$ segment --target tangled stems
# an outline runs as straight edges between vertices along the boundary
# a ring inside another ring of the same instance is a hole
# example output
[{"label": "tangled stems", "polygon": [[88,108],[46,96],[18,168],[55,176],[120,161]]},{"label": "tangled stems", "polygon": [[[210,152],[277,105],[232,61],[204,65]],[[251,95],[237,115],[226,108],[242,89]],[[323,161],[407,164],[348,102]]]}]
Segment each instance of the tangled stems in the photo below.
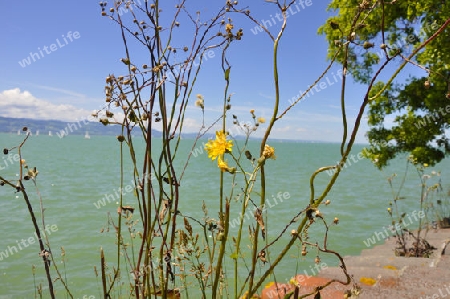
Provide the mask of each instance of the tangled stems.
[{"label": "tangled stems", "polygon": [[[30,200],[27,192],[23,183],[24,176],[23,173],[24,163],[22,157],[22,148],[29,137],[28,133],[19,146],[17,146],[20,164],[20,173],[19,179],[16,185],[15,185],[8,180],[0,176],[0,183],[8,185],[16,190],[16,191],[21,193],[24,199],[27,206],[28,211],[30,215],[33,226],[39,243],[40,251],[42,253],[46,252],[46,251],[37,220]],[[45,269],[46,276],[48,284],[49,292],[52,299],[56,298],[55,296],[53,283],[50,272],[50,265],[49,261],[53,259],[45,254],[40,254],[43,260]],[[72,297],[66,286],[64,281],[61,276],[59,277],[64,284],[69,295]],[[34,181],[37,174],[34,170],[34,177],[30,177]],[[49,247],[49,252],[51,252],[50,249]]]},{"label": "tangled stems", "polygon": [[[215,275],[212,288],[212,297],[216,299],[217,290],[219,279],[222,273],[222,264],[225,252],[225,248],[229,230],[228,231],[229,223],[228,224],[229,216],[229,206],[230,204],[228,198],[226,201],[225,214],[223,213],[224,183],[224,172],[220,170],[220,180],[219,195],[220,199],[219,204],[219,218],[221,222],[224,226],[224,236],[221,241],[219,249],[219,254],[216,267]],[[222,119],[222,133],[226,132],[226,115],[228,103],[228,91],[230,80],[229,81],[230,71],[230,67],[226,59],[225,54],[229,46],[229,41],[225,47],[222,53],[222,67],[224,74],[224,78],[226,82],[224,92],[223,106]],[[221,154],[221,159],[223,159],[224,154]]]},{"label": "tangled stems", "polygon": [[[313,210],[316,209],[326,197],[335,183],[343,167],[329,166],[318,169],[314,172],[310,179],[311,194],[309,210]],[[369,102],[369,94],[376,80],[382,71],[393,58],[387,58],[385,62],[381,65],[369,83],[365,96],[355,121],[351,135],[345,147],[344,146],[346,138],[344,138],[341,147],[341,152],[342,156],[339,165],[344,165],[355,141],[356,137],[365,108]],[[296,238],[294,235],[288,243],[257,282],[249,291],[249,296],[253,295],[272,271],[276,266],[284,257],[295,242]],[[314,199],[314,179],[317,175],[325,170],[332,168],[337,168],[323,192],[317,199]],[[297,228],[297,232],[300,233],[304,231],[307,222],[309,218],[305,215]],[[436,33],[420,46],[408,57],[409,59],[415,55],[422,48],[438,35]],[[397,75],[407,62],[405,61],[394,73],[393,79]],[[447,22],[441,27],[441,31],[446,26]],[[345,82],[343,82],[342,89],[345,90]],[[345,111],[345,105],[343,105],[343,111]],[[345,97],[343,91],[341,96]],[[344,114],[342,118],[346,118]],[[374,98],[370,98],[371,101]],[[347,281],[347,284],[351,281]]]},{"label": "tangled stems", "polygon": [[[290,6],[282,8],[278,3],[278,6],[281,10],[283,18],[283,22],[280,30],[274,42],[273,47],[273,74],[275,93],[275,99],[273,111],[269,124],[266,130],[263,138],[261,142],[260,151],[260,157],[262,157],[266,144],[267,140],[270,135],[272,129],[277,119],[278,110],[279,106],[280,92],[278,72],[278,46],[283,34],[286,27],[287,20],[286,11]],[[260,224],[257,222],[254,234],[252,250],[252,266],[250,274],[249,285],[249,296],[253,296],[252,289],[254,281],[255,270],[257,262],[257,258],[258,244]],[[261,178],[260,185],[261,187],[260,206],[264,206],[265,202],[266,180],[265,169],[264,165],[266,161],[262,161],[260,169],[261,173]]]}]

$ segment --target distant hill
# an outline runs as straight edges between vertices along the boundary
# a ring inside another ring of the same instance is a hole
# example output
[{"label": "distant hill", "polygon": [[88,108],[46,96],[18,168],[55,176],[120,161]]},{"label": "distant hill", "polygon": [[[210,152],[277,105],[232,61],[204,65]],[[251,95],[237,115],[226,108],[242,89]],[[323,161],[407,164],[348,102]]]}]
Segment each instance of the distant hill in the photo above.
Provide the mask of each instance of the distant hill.
[{"label": "distant hill", "polygon": [[[91,135],[109,135],[116,136],[121,133],[121,127],[118,125],[111,125],[105,126],[98,122],[85,122],[81,121],[77,122],[68,122],[53,120],[39,120],[23,118],[12,118],[0,117],[0,133],[16,133],[26,126],[34,135],[38,130],[40,135],[48,135],[51,130],[53,135],[83,135],[87,132]],[[321,143],[325,141],[311,140],[304,140],[282,139],[271,138],[271,140],[282,142],[318,143]],[[195,139],[199,133],[183,133],[181,138],[188,139]],[[210,139],[215,137],[215,132],[208,132],[200,139]],[[152,136],[161,138],[162,134],[160,131],[152,130]],[[237,135],[233,137],[238,140],[244,139],[245,135]],[[260,138],[251,137],[252,140],[259,140]]]},{"label": "distant hill", "polygon": [[[87,131],[91,135],[111,135],[115,136],[121,134],[121,127],[117,125],[111,125],[105,126],[98,122],[78,121],[80,122],[66,122],[54,120],[40,120],[21,118],[10,118],[0,117],[0,132],[5,133],[16,133],[24,127],[26,127],[34,134],[39,130],[39,134],[46,135],[50,132],[54,135],[84,135]],[[153,129],[152,135],[156,137],[160,137],[162,133]]]}]

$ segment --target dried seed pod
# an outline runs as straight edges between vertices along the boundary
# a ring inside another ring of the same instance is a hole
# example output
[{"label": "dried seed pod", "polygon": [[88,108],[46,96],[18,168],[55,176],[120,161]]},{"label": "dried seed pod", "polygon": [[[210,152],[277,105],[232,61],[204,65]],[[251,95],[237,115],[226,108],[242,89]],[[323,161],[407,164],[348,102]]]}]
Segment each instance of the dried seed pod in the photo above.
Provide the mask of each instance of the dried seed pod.
[{"label": "dried seed pod", "polygon": [[320,261],[321,261],[319,256],[316,256],[315,261],[316,264],[320,263]]},{"label": "dried seed pod", "polygon": [[374,47],[374,44],[370,42],[366,41],[365,41],[363,45],[363,48],[367,50],[368,49]]},{"label": "dried seed pod", "polygon": [[331,26],[333,30],[339,29],[339,25],[338,23],[334,21],[330,21],[330,26]]}]

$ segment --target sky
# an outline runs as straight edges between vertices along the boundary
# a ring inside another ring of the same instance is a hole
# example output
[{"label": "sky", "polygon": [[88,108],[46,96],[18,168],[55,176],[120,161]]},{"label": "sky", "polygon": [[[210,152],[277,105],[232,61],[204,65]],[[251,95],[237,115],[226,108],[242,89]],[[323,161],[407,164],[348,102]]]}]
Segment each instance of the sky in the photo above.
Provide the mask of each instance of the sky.
[{"label": "sky", "polygon": [[[77,121],[88,118],[92,111],[100,109],[105,103],[105,78],[110,74],[126,74],[127,70],[120,60],[125,54],[118,25],[108,18],[101,16],[101,7],[97,1],[7,1],[2,3],[3,15],[0,21],[2,46],[0,50],[0,116],[17,118],[52,119],[67,121]],[[326,59],[327,44],[324,36],[317,35],[317,30],[333,12],[326,12],[327,0],[297,0],[288,18],[288,25],[279,46],[280,112],[284,109],[319,76],[328,64]],[[269,119],[274,101],[272,42],[265,33],[258,31],[255,24],[239,16],[232,20],[236,28],[242,28],[244,33],[242,40],[234,42],[228,51],[231,67],[229,92],[233,94],[230,113],[237,115],[242,122],[251,120],[249,109],[254,109],[256,115]],[[278,121],[273,130],[272,138],[312,140],[339,142],[342,137],[342,124],[340,106],[340,66],[334,65],[319,86]],[[186,114],[185,132],[199,132],[202,122],[201,110],[194,105],[196,93],[203,94],[205,101],[205,123],[210,124],[220,116],[223,99],[224,84],[223,75],[220,71],[220,50],[216,49],[203,64],[203,69],[192,95]],[[254,18],[263,22],[273,34],[277,33],[281,25],[276,16],[277,10],[274,5],[263,0],[239,1],[240,6],[249,6]],[[347,93],[347,113],[350,130],[367,87],[352,83],[350,78]],[[206,18],[217,9],[221,1],[187,1],[187,6]],[[176,37],[181,45],[188,45],[191,31],[182,23]],[[131,47],[138,65],[146,64],[146,53],[141,47]],[[364,119],[356,142],[366,143],[364,134],[368,128]],[[260,137],[267,123],[259,128],[255,135]],[[162,12],[170,22],[170,8]],[[121,15],[125,19],[132,20],[130,12]],[[163,1],[173,7],[178,1]],[[113,2],[109,1],[108,10]]]}]

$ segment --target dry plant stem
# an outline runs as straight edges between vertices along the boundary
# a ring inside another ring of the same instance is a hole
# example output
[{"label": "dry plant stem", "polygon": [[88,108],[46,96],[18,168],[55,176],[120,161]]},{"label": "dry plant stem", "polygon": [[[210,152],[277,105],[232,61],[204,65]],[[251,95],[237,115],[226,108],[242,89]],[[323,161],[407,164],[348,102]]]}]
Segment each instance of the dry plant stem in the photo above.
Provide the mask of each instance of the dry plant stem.
[{"label": "dry plant stem", "polygon": [[104,296],[103,294],[104,299],[109,299],[110,297],[108,293],[107,294],[106,281],[106,272],[105,267],[106,269],[104,254],[102,247],[100,250],[101,260],[101,266],[102,284],[102,289]]},{"label": "dry plant stem", "polygon": [[246,183],[246,188],[244,191],[244,199],[242,204],[240,221],[237,238],[236,241],[236,256],[234,261],[235,275],[235,298],[238,298],[237,289],[238,291],[237,281],[238,283],[238,275],[237,271],[238,267],[238,259],[240,252],[240,245],[242,236],[242,232],[244,220],[243,216],[247,207],[248,203],[250,199],[250,195],[253,189],[254,185],[256,181],[256,177],[259,169],[259,167],[256,167],[251,175],[249,179]]},{"label": "dry plant stem", "polygon": [[[23,177],[23,169],[21,149],[29,137],[29,135],[27,135],[18,147],[18,151],[20,164],[20,174],[18,183],[20,190],[19,190],[22,194],[26,204],[37,236],[39,242],[40,250],[42,253],[45,249],[38,224],[29,198],[22,181]],[[42,256],[44,264],[47,279],[49,288],[49,292],[52,299],[56,298],[54,292],[53,284],[50,272],[49,264],[45,255]],[[2,177],[0,177],[1,181],[12,187],[16,189],[18,187]]]},{"label": "dry plant stem", "polygon": [[[261,142],[260,151],[260,157],[262,157],[267,140],[270,135],[272,129],[277,118],[278,111],[279,107],[280,91],[279,85],[278,66],[278,46],[283,34],[286,27],[286,19],[287,21],[286,10],[290,7],[282,7],[278,2],[277,5],[282,12],[283,20],[279,33],[274,41],[273,48],[273,76],[275,92],[275,101],[272,116],[266,130],[263,138]],[[260,224],[257,221],[254,235],[252,247],[252,263],[251,267],[249,283],[249,296],[250,298],[253,294],[252,290],[254,282],[255,270],[258,261],[257,260],[258,244]],[[260,198],[260,207],[264,206],[265,202],[265,187],[266,180],[265,173],[265,169],[264,165],[265,161],[263,161],[260,166],[261,176],[260,185],[261,183]]]},{"label": "dry plant stem", "polygon": [[[48,251],[51,252],[50,242],[49,241],[48,236],[44,234],[45,242],[41,236],[40,232],[31,203],[22,181],[23,177],[23,165],[21,161],[19,170],[20,172],[20,178],[18,184],[25,201],[33,223],[39,243],[41,252],[45,250],[45,245],[49,246],[48,247]],[[70,291],[68,287],[65,279],[63,279],[62,275],[59,270],[52,254],[48,257],[43,256],[43,259],[46,272],[47,279],[49,282],[49,290],[50,294],[54,299],[54,293],[52,279],[51,280],[49,261],[52,262],[58,277],[61,282],[66,290],[66,294],[73,298],[73,296]],[[37,194],[39,198],[41,216],[42,226],[45,227],[45,223],[43,202],[42,197],[36,182],[36,177],[31,178]],[[21,150],[30,135],[26,135],[26,136],[19,146],[17,146],[18,151],[19,155],[19,160],[22,161],[22,155]],[[0,176],[0,180],[6,184],[16,189],[17,189],[17,185],[12,184],[12,183]],[[13,147],[13,149],[17,147]],[[33,273],[34,279],[35,277]]]},{"label": "dry plant stem", "polygon": [[341,267],[346,277],[346,282],[341,281],[337,279],[333,279],[323,285],[318,287],[314,292],[307,294],[303,295],[299,298],[304,298],[308,296],[316,293],[316,291],[319,291],[325,288],[332,283],[335,282],[342,283],[340,284],[346,285],[350,284],[351,280],[351,278],[347,271],[347,269],[344,260],[341,255],[337,252],[329,249],[327,247],[327,241],[329,229],[329,227],[325,220],[320,216],[319,218],[321,219],[326,229],[325,232],[323,243],[323,248],[320,247],[317,243],[313,243],[305,241],[302,241],[301,236],[297,235],[300,240],[303,244],[309,245],[317,248],[320,252],[329,253],[333,254],[337,256],[341,263],[340,267]]},{"label": "dry plant stem", "polygon": [[[37,223],[33,209],[24,186],[21,179],[19,181],[21,192],[27,205],[35,231],[36,235],[37,235],[41,252],[43,252],[45,249],[41,235],[39,227]],[[52,299],[56,298],[54,292],[53,284],[52,279],[50,273],[49,264],[45,255],[42,256],[42,257],[44,264],[47,279],[49,288],[49,292]],[[21,173],[22,171],[22,165],[21,167]]]},{"label": "dry plant stem", "polygon": [[354,18],[350,28],[350,31],[347,36],[347,41],[344,46],[344,58],[342,68],[343,72],[342,76],[341,97],[341,110],[343,125],[343,136],[341,144],[341,156],[344,156],[344,147],[347,139],[348,129],[346,113],[345,102],[346,80],[347,73],[348,69],[348,50],[352,40],[352,35],[354,31],[356,24],[361,14],[361,10],[358,10]]},{"label": "dry plant stem", "polygon": [[[364,97],[364,100],[360,107],[351,136],[347,144],[347,147],[341,159],[340,164],[346,162],[347,157],[349,154],[356,138],[356,134],[358,131],[362,117],[363,117],[365,108],[369,101],[369,93],[373,85],[381,72],[391,59],[388,59],[379,69],[374,76],[371,81]],[[250,289],[249,295],[254,294],[275,267],[282,259],[295,242],[296,238],[297,237],[293,236],[285,247],[278,256],[269,267],[251,290]],[[338,167],[329,182],[325,189],[319,197],[314,201],[314,205],[311,207],[317,207],[324,199],[328,194],[332,188],[339,175],[342,168]],[[300,233],[304,230],[305,225],[309,218],[305,215],[302,220],[297,229],[297,232]],[[314,178],[316,176],[313,174]]]},{"label": "dry plant stem", "polygon": [[[55,263],[53,255],[51,254],[49,259],[53,262],[53,266],[55,270],[57,273],[58,277],[63,285],[66,291],[66,294],[73,298],[73,296],[70,291],[66,282],[68,278],[64,279],[63,279],[62,275],[59,270],[57,264],[58,263]],[[36,179],[37,178],[33,178],[32,180],[36,190],[36,192],[39,198],[40,204],[42,227],[45,227],[45,223],[44,212],[45,210],[43,206],[43,202],[41,194],[37,186]],[[44,234],[45,240],[49,251],[52,252],[49,241],[48,236]]]},{"label": "dry plant stem", "polygon": [[[226,133],[226,121],[227,103],[229,83],[229,78],[230,68],[226,60],[225,56],[226,50],[230,44],[228,43],[222,53],[222,68],[224,73],[225,85],[224,92],[222,120],[222,132]],[[219,254],[216,266],[212,289],[212,297],[216,298],[218,284],[222,271],[222,266],[223,258],[225,253],[225,249],[226,242],[228,235],[228,229],[225,229],[223,239],[220,241]],[[219,194],[220,198],[219,205],[219,220],[223,226],[228,226],[228,223],[224,223],[225,219],[223,218],[229,218],[229,203],[226,199],[226,204],[228,207],[228,211],[224,216],[223,211],[223,203],[224,191],[223,187],[224,183],[224,172],[220,171],[220,185]],[[223,160],[223,153],[221,157]]]},{"label": "dry plant stem", "polygon": [[317,175],[322,172],[330,169],[334,169],[337,167],[335,166],[325,166],[327,167],[322,167],[316,170],[312,175],[310,179],[310,205],[313,205],[314,203],[315,189],[314,184],[314,180]]},{"label": "dry plant stem", "polygon": [[[188,59],[192,65],[184,65],[183,70],[179,75],[174,73],[175,85],[174,101],[171,108],[166,106],[166,92],[165,87],[166,79],[162,77],[160,72],[151,72],[151,79],[143,82],[142,87],[150,86],[150,110],[147,115],[153,115],[152,111],[155,98],[159,102],[163,132],[163,148],[160,155],[157,167],[154,167],[151,152],[151,127],[145,128],[139,121],[146,143],[146,156],[144,160],[144,180],[141,184],[142,206],[138,198],[140,212],[144,227],[143,238],[138,257],[138,261],[134,268],[135,278],[135,286],[140,284],[139,272],[141,261],[144,256],[144,265],[148,265],[152,257],[153,232],[157,232],[163,237],[157,250],[160,260],[173,249],[175,241],[176,216],[178,212],[178,184],[169,185],[170,190],[167,195],[163,186],[162,179],[167,179],[171,182],[177,183],[175,172],[172,163],[181,138],[178,138],[175,147],[175,153],[171,151],[170,142],[178,129],[181,131],[185,111],[187,107],[187,100],[192,91],[192,86],[181,94],[179,88],[183,83],[188,82],[191,75],[193,61],[199,55],[205,53],[209,48],[218,46],[205,47],[213,38],[207,38],[208,31],[215,25],[217,20],[223,15],[223,8],[203,32],[197,47],[197,38],[201,25],[188,14],[183,5],[184,1],[180,4],[172,23],[167,41],[166,48],[162,47],[162,40],[159,27],[159,2],[155,0],[153,9],[149,10],[149,4],[145,2],[145,10],[138,6],[136,7],[148,16],[154,30],[154,37],[146,40],[135,37],[148,48],[150,55],[151,70],[163,62],[169,63],[169,47],[173,29],[176,25],[176,19],[181,10],[185,11],[196,27],[192,48],[192,52]],[[144,283],[141,294],[147,293],[146,286],[157,286],[154,276],[154,271],[159,272],[159,285],[163,298],[168,287],[168,277],[170,268],[166,268],[164,276],[164,265],[161,261],[158,268],[151,271],[152,283],[148,280],[148,275],[144,273]],[[132,107],[139,103],[146,113],[144,105],[140,99],[140,89],[137,78],[130,69],[130,64],[128,64],[129,75],[136,83],[130,86],[134,95],[134,100],[130,102],[126,99],[128,109],[124,111],[126,115],[132,112],[142,117],[141,111]],[[157,213],[152,217],[152,204],[155,210],[159,212],[166,197],[170,198],[168,210],[176,213],[169,212],[167,222],[163,225],[159,219]],[[128,28],[124,26],[119,16],[116,22],[121,26],[123,42],[125,46],[127,60],[131,61],[124,32],[133,33]],[[129,146],[131,143],[131,131],[133,126],[126,119],[122,125],[127,127]],[[133,164],[135,168],[135,180],[139,181],[133,147],[130,146],[130,153],[133,158]],[[155,176],[158,182],[157,186],[151,186],[150,177],[152,166],[155,171]],[[180,106],[178,118],[175,116],[176,104]],[[194,84],[199,71],[197,67],[192,84]],[[125,92],[119,84],[118,88],[124,95],[132,92]],[[142,35],[145,35],[142,26],[138,25]],[[131,11],[134,19],[138,19],[132,9]],[[154,189],[160,192],[155,198]],[[182,103],[177,102],[181,95]],[[136,287],[136,294],[140,295]]]},{"label": "dry plant stem", "polygon": [[[121,270],[120,269],[120,248],[123,242],[122,239],[122,218],[121,211],[118,216],[118,220],[117,241],[117,271]],[[120,187],[122,191],[123,185],[124,174],[123,169],[123,143],[120,143]],[[119,207],[120,211],[122,209],[123,203],[123,192],[120,192]]]}]

